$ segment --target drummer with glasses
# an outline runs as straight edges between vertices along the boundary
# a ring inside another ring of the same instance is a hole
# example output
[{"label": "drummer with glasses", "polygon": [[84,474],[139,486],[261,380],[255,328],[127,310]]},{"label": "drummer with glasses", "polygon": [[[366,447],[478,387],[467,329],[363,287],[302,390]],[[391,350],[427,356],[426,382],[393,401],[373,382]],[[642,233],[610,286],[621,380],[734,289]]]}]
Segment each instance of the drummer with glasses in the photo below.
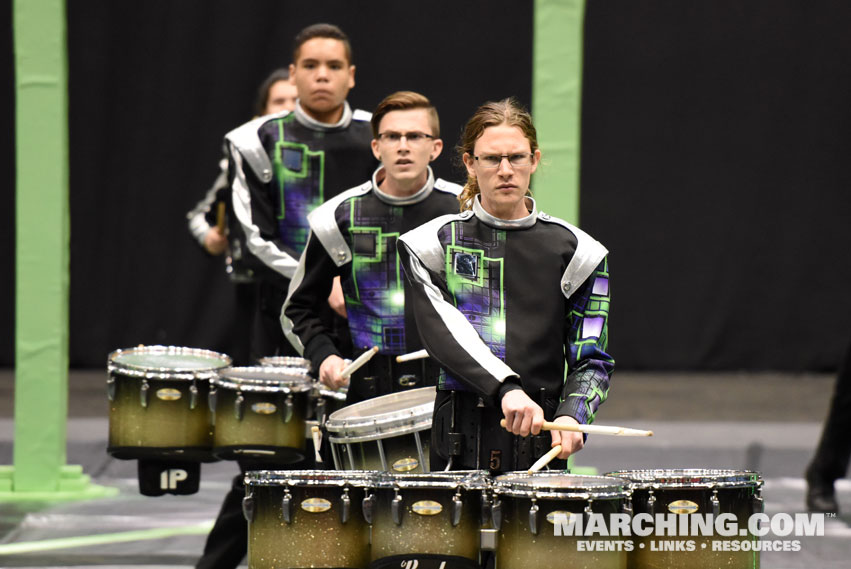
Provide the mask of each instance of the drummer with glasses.
[{"label": "drummer with glasses", "polygon": [[331,332],[320,317],[320,307],[328,296],[335,276],[341,279],[350,336],[356,353],[378,346],[378,354],[353,374],[346,402],[350,404],[381,395],[435,384],[439,369],[433,361],[424,359],[397,363],[396,356],[423,349],[412,311],[407,301],[411,288],[402,275],[396,247],[398,236],[436,217],[458,210],[457,197],[460,186],[435,177],[429,165],[442,151],[437,111],[428,99],[419,93],[404,91],[390,94],[378,106],[372,116],[372,152],[381,163],[369,180],[332,198],[308,215],[310,233],[282,310],[282,325],[287,336],[300,353],[310,360],[322,383],[334,390],[350,382],[341,374],[347,363],[331,338]]},{"label": "drummer with glasses", "polygon": [[558,444],[563,448],[551,466],[563,467],[565,458],[583,448],[583,434],[559,431],[539,436],[544,420],[567,424],[591,424],[600,404],[606,399],[615,361],[606,353],[609,298],[607,249],[579,228],[538,210],[529,190],[531,177],[542,159],[530,115],[513,98],[482,105],[467,123],[458,149],[469,176],[460,198],[462,213],[440,217],[400,237],[399,253],[413,292],[410,299],[427,352],[442,367],[432,426],[431,469],[489,469],[495,472],[528,469],[537,459]]}]

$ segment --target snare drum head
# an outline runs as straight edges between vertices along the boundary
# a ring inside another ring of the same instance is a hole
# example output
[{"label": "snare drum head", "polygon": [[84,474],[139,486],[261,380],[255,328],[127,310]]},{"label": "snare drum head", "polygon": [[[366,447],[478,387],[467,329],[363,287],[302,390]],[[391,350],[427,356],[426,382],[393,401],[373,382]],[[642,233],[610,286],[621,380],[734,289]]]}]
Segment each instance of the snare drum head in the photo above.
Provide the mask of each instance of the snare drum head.
[{"label": "snare drum head", "polygon": [[605,476],[612,476],[626,479],[638,487],[646,486],[685,487],[703,488],[714,487],[747,487],[762,481],[760,472],[745,470],[710,469],[652,469],[650,470],[623,470],[606,473]]},{"label": "snare drum head", "polygon": [[372,486],[376,477],[379,473],[372,471],[341,471],[319,470],[262,470],[258,471],[247,471],[243,482],[247,488],[263,486],[328,487],[338,487],[349,486],[362,488]]},{"label": "snare drum head", "polygon": [[264,367],[255,366],[235,367],[220,370],[211,381],[212,384],[223,388],[244,391],[272,392],[279,391],[288,391],[301,392],[310,389],[311,383],[310,378],[303,374],[293,373],[290,369],[286,368],[268,366]]},{"label": "snare drum head", "polygon": [[394,436],[429,429],[431,425],[436,391],[435,387],[425,387],[377,397],[348,406],[331,414],[326,423],[328,432],[336,434],[331,440],[344,440],[348,442],[358,442]]},{"label": "snare drum head", "polygon": [[230,366],[232,361],[229,356],[208,350],[173,346],[139,346],[134,348],[116,350],[108,355],[108,367],[110,372],[114,371],[120,374],[143,377],[158,377],[166,379],[211,378],[217,370]]},{"label": "snare drum head", "polygon": [[598,499],[603,498],[625,496],[629,492],[625,489],[626,481],[617,477],[574,475],[557,472],[533,473],[517,472],[498,476],[494,482],[495,492],[514,497],[529,497],[534,496],[542,498],[571,498],[594,497]]},{"label": "snare drum head", "polygon": [[483,490],[489,487],[490,478],[486,471],[448,471],[446,472],[420,473],[406,473],[380,472],[375,481],[375,487],[380,488],[447,488],[451,489],[462,488],[469,490]]}]

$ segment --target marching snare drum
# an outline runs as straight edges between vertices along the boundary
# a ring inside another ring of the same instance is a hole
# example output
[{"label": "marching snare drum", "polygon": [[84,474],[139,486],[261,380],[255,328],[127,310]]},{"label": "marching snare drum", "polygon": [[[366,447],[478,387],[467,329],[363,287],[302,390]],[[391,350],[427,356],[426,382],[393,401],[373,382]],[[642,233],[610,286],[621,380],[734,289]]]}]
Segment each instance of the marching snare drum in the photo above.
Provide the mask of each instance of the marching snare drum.
[{"label": "marching snare drum", "polygon": [[365,569],[369,562],[369,528],[364,516],[364,500],[375,476],[373,472],[301,471],[248,471],[245,476],[246,496],[243,503],[244,514],[248,522],[248,568],[253,569],[304,568],[330,568]]},{"label": "marching snare drum", "polygon": [[345,407],[331,414],[326,423],[335,469],[376,470],[400,472],[428,472],[428,444],[433,412],[435,393],[435,387],[426,387],[380,396]]},{"label": "marching snare drum", "polygon": [[[626,470],[610,472],[605,475],[623,478],[631,484],[634,514],[664,515],[677,514],[713,514],[713,520],[723,513],[734,515],[739,529],[746,529],[750,515],[762,512],[763,504],[761,493],[763,483],[760,473],[751,471],[700,469],[657,469],[653,470]],[[691,535],[670,537],[653,535],[635,538],[635,547],[628,557],[630,569],[670,568],[674,569],[695,568],[716,569],[720,567],[739,569],[759,567],[759,551],[713,551],[713,541],[727,540],[759,542],[759,537],[739,535],[738,530],[733,537]],[[668,540],[693,541],[694,551],[666,551],[656,543]]]},{"label": "marching snare drum", "polygon": [[305,444],[306,414],[310,379],[305,375],[291,372],[287,367],[236,367],[220,371],[211,381],[210,407],[214,413],[213,452],[217,457],[227,459],[249,459],[285,464],[301,461],[306,457]]},{"label": "marching snare drum", "polygon": [[300,357],[282,356],[269,356],[258,359],[259,366],[264,367],[279,367],[286,368],[293,371],[293,373],[302,373],[309,376],[311,372],[311,365],[309,360]]},{"label": "marching snare drum", "polygon": [[527,569],[531,567],[592,567],[596,569],[624,569],[627,563],[626,548],[604,546],[594,551],[580,550],[579,540],[593,540],[597,542],[617,541],[625,538],[604,536],[592,537],[574,536],[555,526],[579,521],[578,515],[583,522],[593,514],[602,514],[601,521],[610,529],[610,514],[627,513],[629,492],[623,479],[608,477],[573,475],[552,472],[534,474],[512,473],[496,477],[493,488],[493,502],[491,509],[493,525],[498,534],[496,556],[499,569]]},{"label": "marching snare drum", "polygon": [[373,493],[374,506],[366,510],[372,512],[371,564],[370,569],[385,569],[416,566],[423,568],[444,566],[459,569],[477,569],[484,494],[490,480],[485,472],[457,472],[406,474],[384,473],[378,476]]},{"label": "marching snare drum", "polygon": [[108,357],[108,373],[107,388],[110,405],[108,453],[117,458],[128,459],[170,458],[185,460],[211,460],[212,429],[208,404],[209,381],[218,370],[231,365],[231,358],[226,355],[207,350],[172,346],[140,346],[135,348],[115,350]]}]

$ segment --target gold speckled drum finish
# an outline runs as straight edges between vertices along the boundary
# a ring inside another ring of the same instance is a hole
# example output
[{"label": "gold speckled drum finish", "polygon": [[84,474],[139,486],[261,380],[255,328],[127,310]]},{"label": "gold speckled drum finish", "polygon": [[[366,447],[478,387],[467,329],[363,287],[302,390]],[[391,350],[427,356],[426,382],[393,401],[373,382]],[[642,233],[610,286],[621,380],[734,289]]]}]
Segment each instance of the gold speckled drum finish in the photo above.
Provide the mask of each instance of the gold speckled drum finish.
[{"label": "gold speckled drum finish", "polygon": [[425,387],[377,397],[345,407],[331,414],[326,424],[335,465],[339,469],[364,470],[381,470],[402,473],[424,473],[429,471],[428,460],[428,448],[435,393],[435,387]]},{"label": "gold speckled drum finish", "polygon": [[289,369],[280,367],[238,367],[222,370],[211,382],[213,386],[214,435],[213,452],[217,457],[225,459],[249,458],[253,460],[266,460],[277,463],[289,463],[301,461],[305,456],[305,434],[310,378],[303,374],[292,374]]},{"label": "gold speckled drum finish", "polygon": [[[601,513],[607,521],[608,515],[624,512],[629,494],[624,479],[551,473],[513,473],[497,477],[494,481],[492,515],[494,526],[499,531],[496,555],[498,569],[527,569],[539,567],[581,569],[624,569],[627,565],[626,551],[578,551],[577,541],[591,539],[599,541],[619,540],[623,538],[556,536],[553,521],[559,514],[582,516],[587,509],[594,513]],[[537,534],[533,531],[529,512],[537,506],[536,522]]]},{"label": "gold speckled drum finish", "polygon": [[249,471],[245,477],[246,492],[245,511],[248,522],[248,565],[249,569],[323,568],[365,569],[369,563],[369,527],[363,516],[362,502],[374,473],[325,471]]},{"label": "gold speckled drum finish", "polygon": [[[628,481],[632,489],[633,514],[670,514],[688,515],[684,510],[697,514],[724,513],[735,514],[739,528],[746,528],[749,516],[763,511],[761,492],[763,482],[759,473],[751,471],[699,469],[659,469],[655,470],[629,470],[610,472],[605,475],[619,477]],[[651,537],[632,537],[636,547],[628,556],[628,568],[633,569],[755,569],[759,567],[759,552],[747,551],[712,551],[712,541],[732,540],[737,541],[745,540],[760,541],[758,536],[697,536]],[[652,551],[650,543],[654,541],[691,540],[695,542],[695,551]]]},{"label": "gold speckled drum finish", "polygon": [[375,500],[373,517],[371,558],[375,560],[397,555],[435,554],[462,557],[474,561],[478,559],[483,497],[488,481],[486,474],[478,472],[446,472],[426,474],[398,474],[384,473],[378,477],[374,490]]},{"label": "gold speckled drum finish", "polygon": [[208,404],[209,380],[220,369],[230,365],[231,360],[228,356],[207,350],[169,346],[142,346],[112,352],[108,358],[109,439],[108,452],[115,457],[125,459],[156,458],[175,458],[191,460],[211,460],[212,433],[211,416]]}]

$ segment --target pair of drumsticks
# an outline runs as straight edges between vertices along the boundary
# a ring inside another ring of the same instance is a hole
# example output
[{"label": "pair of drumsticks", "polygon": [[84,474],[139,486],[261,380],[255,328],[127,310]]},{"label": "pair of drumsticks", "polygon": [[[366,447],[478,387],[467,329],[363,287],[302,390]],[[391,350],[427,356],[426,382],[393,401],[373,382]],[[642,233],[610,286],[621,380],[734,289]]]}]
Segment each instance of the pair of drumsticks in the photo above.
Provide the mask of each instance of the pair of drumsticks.
[{"label": "pair of drumsticks", "polygon": [[[549,431],[553,430],[584,433],[589,434],[621,436],[653,436],[653,432],[649,430],[644,430],[615,426],[591,425],[567,425],[544,421],[542,430]],[[341,375],[348,378],[353,372],[364,364],[379,350],[376,346],[365,352],[342,371]],[[537,472],[555,458],[562,450],[562,445],[557,445],[540,458],[527,472]],[[429,357],[425,349],[395,357],[398,363]],[[506,422],[504,418],[499,424],[506,429]]]}]

